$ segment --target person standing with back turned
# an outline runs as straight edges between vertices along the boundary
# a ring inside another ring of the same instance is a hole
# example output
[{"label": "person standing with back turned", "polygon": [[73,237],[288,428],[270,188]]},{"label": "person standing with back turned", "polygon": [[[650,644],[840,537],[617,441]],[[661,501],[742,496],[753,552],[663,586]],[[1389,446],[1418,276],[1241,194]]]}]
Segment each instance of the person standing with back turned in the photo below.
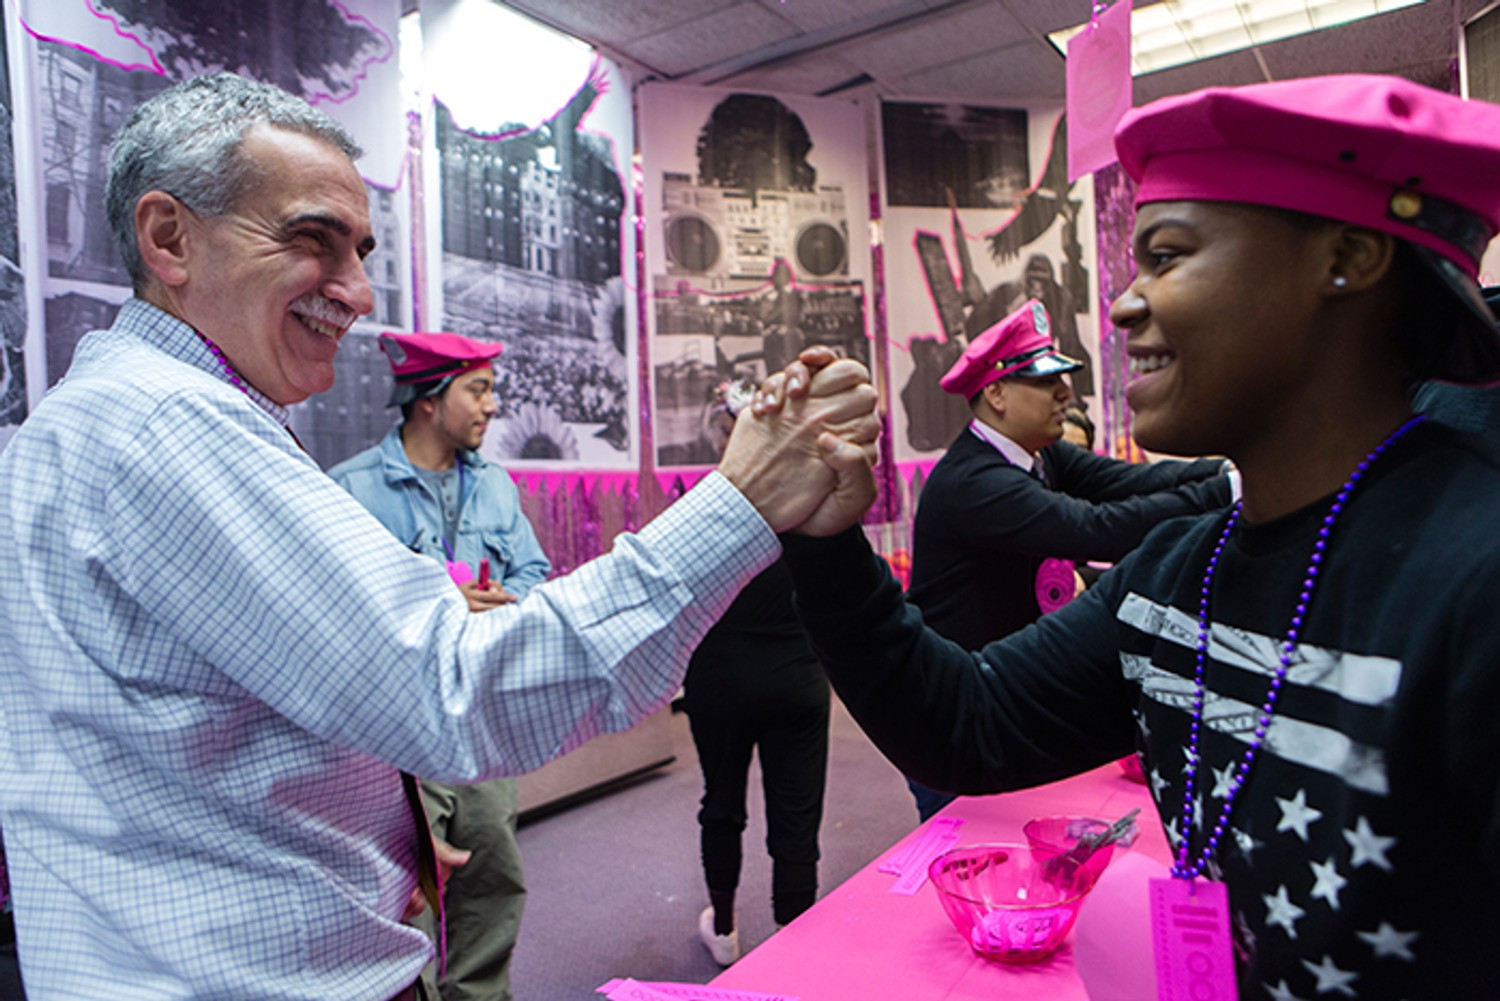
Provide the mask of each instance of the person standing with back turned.
[{"label": "person standing with back turned", "polygon": [[[332,468],[328,474],[366,507],[400,541],[445,565],[474,612],[488,611],[517,601],[545,578],[551,566],[522,511],[518,491],[505,470],[483,459],[476,451],[497,408],[493,362],[503,347],[448,333],[382,334],[380,344],[392,368],[393,386],[389,406],[401,408],[402,421],[378,444]],[[438,986],[444,1001],[511,1001],[510,966],[527,893],[516,834],[517,812],[516,779],[505,777],[472,784],[421,781],[423,800],[434,836],[471,855],[448,879],[444,892],[446,964]]]},{"label": "person standing with back turned", "polygon": [[[747,821],[747,785],[753,756],[758,754],[764,792],[766,846],[772,860],[772,912],[778,927],[789,923],[812,905],[816,897],[819,838],[826,786],[831,700],[829,685],[792,607],[792,580],[779,560],[747,585],[693,653],[684,682],[684,703],[705,783],[699,813],[701,856],[710,905],[699,914],[698,935],[716,962],[725,967],[739,959],[741,949],[735,907],[743,860],[743,836]],[[741,383],[718,386],[708,422],[721,451],[736,417],[753,394]]]}]

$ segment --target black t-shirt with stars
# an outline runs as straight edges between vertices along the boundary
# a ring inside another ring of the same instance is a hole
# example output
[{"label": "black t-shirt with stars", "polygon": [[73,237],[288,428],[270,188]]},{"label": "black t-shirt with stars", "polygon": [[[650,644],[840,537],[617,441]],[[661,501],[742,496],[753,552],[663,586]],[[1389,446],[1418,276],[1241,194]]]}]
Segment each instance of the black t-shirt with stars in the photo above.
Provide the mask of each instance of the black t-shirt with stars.
[{"label": "black t-shirt with stars", "polygon": [[[1494,512],[1500,501],[1500,460],[1479,440],[1431,423],[1417,427],[1375,464],[1336,521],[1298,645],[1270,725],[1209,871],[1228,884],[1243,968],[1241,998],[1500,998],[1500,967],[1490,952],[1500,940],[1500,544]],[[1226,516],[1219,514],[1167,522],[1080,600],[974,655],[925,630],[857,531],[829,540],[785,539],[804,620],[831,678],[850,711],[903,772],[932,787],[976,794],[1014,789],[1062,778],[1140,748],[1170,841],[1181,837],[1201,581]],[[1234,767],[1251,744],[1328,500],[1268,524],[1236,527],[1221,558],[1213,590],[1205,717],[1190,844],[1195,859],[1218,818]]]}]

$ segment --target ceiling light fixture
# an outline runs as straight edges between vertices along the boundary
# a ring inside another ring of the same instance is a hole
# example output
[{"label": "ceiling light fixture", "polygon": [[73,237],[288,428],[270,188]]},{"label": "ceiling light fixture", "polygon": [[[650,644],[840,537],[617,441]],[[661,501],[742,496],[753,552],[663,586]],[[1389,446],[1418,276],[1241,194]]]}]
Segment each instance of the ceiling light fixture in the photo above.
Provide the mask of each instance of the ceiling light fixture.
[{"label": "ceiling light fixture", "polygon": [[[1132,75],[1140,75],[1314,31],[1322,30],[1422,3],[1427,0],[1164,0],[1131,11]],[[1068,40],[1086,27],[1086,23],[1049,33],[1048,39],[1066,57]]]}]

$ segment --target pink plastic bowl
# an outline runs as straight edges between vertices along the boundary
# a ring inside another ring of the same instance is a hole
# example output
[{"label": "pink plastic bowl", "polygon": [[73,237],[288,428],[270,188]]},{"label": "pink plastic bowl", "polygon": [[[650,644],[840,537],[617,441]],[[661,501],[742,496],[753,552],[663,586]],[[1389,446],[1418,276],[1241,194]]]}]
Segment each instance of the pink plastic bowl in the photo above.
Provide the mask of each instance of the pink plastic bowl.
[{"label": "pink plastic bowl", "polygon": [[1012,964],[1032,963],[1046,959],[1061,945],[1073,927],[1082,901],[1094,884],[1080,877],[1076,866],[1058,863],[1059,853],[1020,844],[988,844],[956,848],[936,858],[929,867],[929,875],[948,918],[974,951],[989,959]]},{"label": "pink plastic bowl", "polygon": [[[1074,848],[1079,838],[1086,834],[1100,834],[1109,828],[1109,822],[1096,818],[1061,816],[1035,818],[1024,825],[1023,833],[1032,849],[1046,850],[1056,854],[1066,854]],[[1116,843],[1110,843],[1091,852],[1079,867],[1079,877],[1090,890],[1110,862]]]}]

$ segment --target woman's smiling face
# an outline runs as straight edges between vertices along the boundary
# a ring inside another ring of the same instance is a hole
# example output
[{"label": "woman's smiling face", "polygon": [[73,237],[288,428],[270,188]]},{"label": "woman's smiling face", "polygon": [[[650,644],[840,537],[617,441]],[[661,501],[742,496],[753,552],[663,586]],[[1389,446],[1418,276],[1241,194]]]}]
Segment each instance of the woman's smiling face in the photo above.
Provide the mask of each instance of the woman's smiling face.
[{"label": "woman's smiling face", "polygon": [[1185,201],[1148,203],[1138,213],[1133,244],[1137,273],[1128,289],[1111,307],[1111,322],[1126,331],[1131,378],[1126,390],[1136,440],[1147,449],[1181,455],[1234,454],[1238,445],[1266,431],[1320,374],[1312,366],[1321,289],[1328,282],[1327,244],[1316,236],[1328,229],[1275,210],[1228,203]]}]

